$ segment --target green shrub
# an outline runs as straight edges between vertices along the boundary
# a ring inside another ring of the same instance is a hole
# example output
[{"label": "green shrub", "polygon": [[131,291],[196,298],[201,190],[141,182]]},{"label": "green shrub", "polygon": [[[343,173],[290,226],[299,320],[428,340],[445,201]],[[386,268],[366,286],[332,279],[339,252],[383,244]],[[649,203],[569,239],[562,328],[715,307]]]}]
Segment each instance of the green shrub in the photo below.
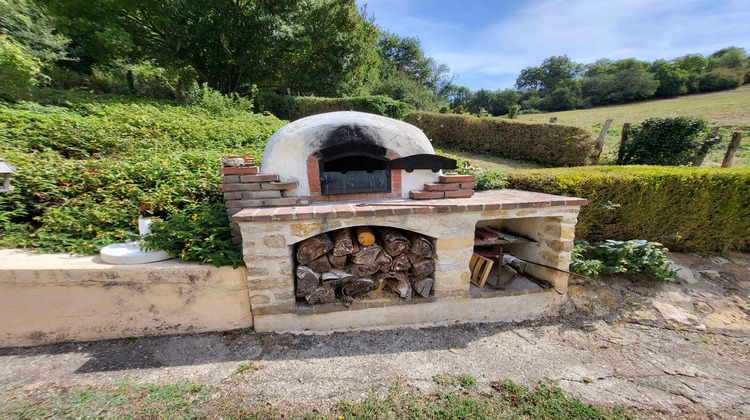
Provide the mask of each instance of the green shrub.
[{"label": "green shrub", "polygon": [[622,164],[668,165],[677,166],[691,164],[698,154],[706,154],[710,149],[721,141],[721,136],[708,138],[709,130],[708,123],[703,119],[691,117],[653,117],[645,120],[641,123],[634,126],[629,132],[629,138],[625,145]]},{"label": "green shrub", "polygon": [[738,87],[744,82],[745,76],[745,71],[742,69],[733,69],[720,67],[712,70],[711,71],[700,76],[698,83],[701,92],[706,92],[731,89]]},{"label": "green shrub", "polygon": [[571,256],[570,270],[580,274],[596,276],[600,274],[633,274],[640,273],[659,282],[665,282],[675,277],[676,270],[671,269],[672,262],[666,258],[668,250],[659,243],[642,240],[619,241],[608,240],[592,244],[585,241],[577,241]]},{"label": "green shrub", "polygon": [[24,51],[22,46],[12,38],[5,35],[0,35],[0,99],[9,100],[23,99],[28,97],[31,87],[38,85],[38,78],[42,76],[41,71],[41,63],[40,61]]},{"label": "green shrub", "polygon": [[288,120],[294,120],[311,115],[329,112],[350,110],[371,113],[397,119],[403,119],[411,108],[408,104],[394,100],[386,96],[371,96],[340,98],[326,98],[293,96],[268,93],[262,93],[257,96],[257,110],[261,112],[268,112],[280,118]]},{"label": "green shrub", "polygon": [[663,244],[673,251],[704,253],[718,252],[750,246],[750,169],[633,166],[617,167],[561,168],[513,171],[508,174],[508,188],[587,198],[589,203],[581,208],[576,229],[577,238],[592,242],[638,238]]},{"label": "green shrub", "polygon": [[0,104],[0,152],[18,171],[13,177],[14,191],[0,195],[0,247],[31,247],[43,252],[59,252],[94,253],[107,244],[137,238],[137,220],[139,213],[167,217],[194,203],[212,202],[220,197],[219,178],[220,157],[226,155],[254,155],[260,160],[267,139],[286,123],[275,118],[239,112],[233,117],[211,116],[201,108],[164,101],[136,99],[130,97],[93,95],[83,92],[62,93],[44,90],[42,103]]},{"label": "green shrub", "polygon": [[163,250],[183,260],[195,260],[201,263],[210,263],[218,267],[225,265],[232,265],[235,269],[243,262],[242,253],[234,248],[225,205],[221,203],[202,203],[188,206],[168,216],[166,220],[151,222],[151,234],[144,236],[144,248],[151,250]]},{"label": "green shrub", "polygon": [[588,165],[596,158],[596,140],[589,131],[581,128],[556,124],[525,123],[501,118],[486,117],[480,118],[465,115],[445,114],[422,112],[411,112],[406,121],[422,129],[435,146],[451,146],[482,153],[487,153],[517,159],[532,161],[548,165],[563,166]]},{"label": "green shrub", "polygon": [[[253,103],[252,99],[241,96],[235,92],[229,95],[225,95],[211,88],[205,82],[201,85],[194,83],[188,92],[188,96],[193,104],[208,111],[212,115],[217,116],[230,117],[240,115],[253,111]],[[258,90],[253,84],[253,92]]]}]

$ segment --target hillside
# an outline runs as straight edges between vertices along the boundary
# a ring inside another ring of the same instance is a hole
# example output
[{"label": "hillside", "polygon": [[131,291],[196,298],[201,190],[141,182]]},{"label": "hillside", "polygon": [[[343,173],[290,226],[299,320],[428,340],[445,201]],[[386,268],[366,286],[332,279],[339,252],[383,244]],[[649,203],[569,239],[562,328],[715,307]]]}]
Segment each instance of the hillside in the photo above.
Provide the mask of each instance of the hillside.
[{"label": "hillside", "polygon": [[557,123],[585,127],[598,135],[605,120],[611,117],[614,121],[608,132],[602,157],[604,163],[612,162],[616,155],[623,123],[637,123],[649,117],[688,116],[705,118],[711,125],[721,126],[726,140],[707,159],[703,166],[719,166],[728,142],[731,131],[744,131],[741,148],[734,161],[734,167],[750,167],[750,84],[733,90],[711,93],[681,96],[673,99],[655,100],[625,105],[548,113],[520,115],[518,120],[533,122],[549,122],[550,117],[557,117]]}]

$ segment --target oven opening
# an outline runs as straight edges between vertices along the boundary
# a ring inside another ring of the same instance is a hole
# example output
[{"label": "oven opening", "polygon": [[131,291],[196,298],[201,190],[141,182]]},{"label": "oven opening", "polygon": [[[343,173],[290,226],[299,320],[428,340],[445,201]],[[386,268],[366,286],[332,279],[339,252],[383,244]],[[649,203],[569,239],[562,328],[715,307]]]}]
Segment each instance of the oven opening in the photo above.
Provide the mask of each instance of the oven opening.
[{"label": "oven opening", "polygon": [[380,193],[386,193],[391,192],[391,175],[389,167],[389,161],[385,155],[385,149],[380,147],[364,147],[360,146],[354,150],[347,150],[340,147],[332,147],[321,151],[320,171],[322,194]]}]

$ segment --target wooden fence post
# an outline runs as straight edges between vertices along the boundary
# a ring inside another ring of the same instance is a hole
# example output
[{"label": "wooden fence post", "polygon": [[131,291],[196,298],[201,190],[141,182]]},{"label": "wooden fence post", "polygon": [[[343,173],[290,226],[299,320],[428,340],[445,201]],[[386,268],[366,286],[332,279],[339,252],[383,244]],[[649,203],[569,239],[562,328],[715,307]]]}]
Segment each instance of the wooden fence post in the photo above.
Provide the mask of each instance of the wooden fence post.
[{"label": "wooden fence post", "polygon": [[619,150],[618,155],[617,164],[620,165],[623,163],[625,149],[625,145],[627,141],[629,128],[630,130],[631,123],[624,123],[622,128],[622,132]]},{"label": "wooden fence post", "polygon": [[597,160],[598,160],[603,150],[603,146],[605,138],[610,126],[614,120],[610,119],[607,119],[604,124],[598,138],[598,142],[595,150],[597,154]]},{"label": "wooden fence post", "polygon": [[707,140],[703,147],[697,152],[692,165],[694,167],[700,167],[709,151],[709,146],[706,145],[710,139],[714,138],[718,135],[719,127],[713,127],[710,132],[706,139]]},{"label": "wooden fence post", "polygon": [[726,153],[722,162],[721,167],[728,168],[732,166],[733,160],[736,153],[739,148],[741,142],[742,136],[742,132],[734,132]]}]

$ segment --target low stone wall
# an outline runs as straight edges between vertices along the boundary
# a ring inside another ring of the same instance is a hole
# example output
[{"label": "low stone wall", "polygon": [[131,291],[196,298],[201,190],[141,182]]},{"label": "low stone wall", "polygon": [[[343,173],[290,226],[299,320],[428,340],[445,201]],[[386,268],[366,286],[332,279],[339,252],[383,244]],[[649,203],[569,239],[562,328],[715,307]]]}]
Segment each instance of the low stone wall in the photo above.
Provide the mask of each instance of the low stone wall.
[{"label": "low stone wall", "polygon": [[74,257],[56,254],[40,255],[20,250],[0,250],[0,347],[37,345],[57,342],[111,339],[135,336],[162,335],[227,330],[252,326],[253,322],[248,297],[245,268],[216,267],[172,260],[149,264],[129,265],[110,265],[102,263],[98,257]]}]

